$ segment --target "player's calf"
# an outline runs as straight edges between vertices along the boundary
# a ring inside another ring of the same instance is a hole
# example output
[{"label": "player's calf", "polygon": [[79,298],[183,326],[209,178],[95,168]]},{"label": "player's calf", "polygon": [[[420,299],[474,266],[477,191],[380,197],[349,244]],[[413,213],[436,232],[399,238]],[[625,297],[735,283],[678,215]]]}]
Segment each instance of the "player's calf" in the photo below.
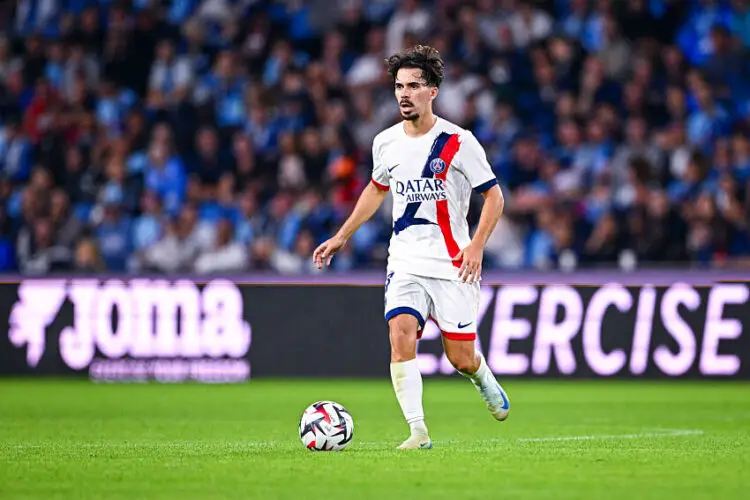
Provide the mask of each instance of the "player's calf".
[{"label": "player's calf", "polygon": [[416,350],[417,332],[419,325],[417,320],[413,315],[401,314],[389,320],[391,347],[391,361],[390,370],[394,390],[406,421],[410,428],[410,438],[401,445],[399,449],[409,449],[431,447],[427,429],[424,420],[424,414],[422,402],[423,384],[416,357]]},{"label": "player's calf", "polygon": [[449,350],[447,353],[448,358],[454,368],[458,371],[464,374],[472,374],[476,373],[480,366],[478,358],[474,349],[473,341],[462,341],[461,343],[463,348]]},{"label": "player's calf", "polygon": [[452,364],[464,377],[468,378],[480,393],[488,409],[496,420],[503,421],[508,417],[510,406],[509,398],[490,370],[481,352],[475,350],[474,341],[458,341],[445,339],[444,342],[447,356]]}]

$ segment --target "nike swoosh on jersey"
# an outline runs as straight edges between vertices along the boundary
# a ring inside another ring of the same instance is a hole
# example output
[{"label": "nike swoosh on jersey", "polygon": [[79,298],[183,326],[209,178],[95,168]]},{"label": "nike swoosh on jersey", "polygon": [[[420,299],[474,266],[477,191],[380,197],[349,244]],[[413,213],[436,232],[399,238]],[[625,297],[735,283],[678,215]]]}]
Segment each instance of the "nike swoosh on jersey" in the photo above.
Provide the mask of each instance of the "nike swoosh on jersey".
[{"label": "nike swoosh on jersey", "polygon": [[397,164],[387,169],[389,173],[401,164]]}]

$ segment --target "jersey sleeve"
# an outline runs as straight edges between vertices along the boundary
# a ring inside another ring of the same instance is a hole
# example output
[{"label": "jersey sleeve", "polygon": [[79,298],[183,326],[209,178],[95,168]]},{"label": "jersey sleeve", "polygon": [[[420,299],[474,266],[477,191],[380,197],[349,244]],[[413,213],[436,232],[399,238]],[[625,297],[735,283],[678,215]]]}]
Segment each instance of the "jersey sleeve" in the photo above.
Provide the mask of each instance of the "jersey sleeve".
[{"label": "jersey sleeve", "polygon": [[387,191],[390,189],[390,175],[386,166],[382,163],[380,142],[377,137],[373,142],[372,151],[373,168],[371,180],[374,185],[380,190]]},{"label": "jersey sleeve", "polygon": [[480,193],[484,193],[499,182],[488,161],[484,149],[472,133],[467,131],[461,138],[461,144],[458,157],[458,165],[459,169],[466,176],[475,192]]}]

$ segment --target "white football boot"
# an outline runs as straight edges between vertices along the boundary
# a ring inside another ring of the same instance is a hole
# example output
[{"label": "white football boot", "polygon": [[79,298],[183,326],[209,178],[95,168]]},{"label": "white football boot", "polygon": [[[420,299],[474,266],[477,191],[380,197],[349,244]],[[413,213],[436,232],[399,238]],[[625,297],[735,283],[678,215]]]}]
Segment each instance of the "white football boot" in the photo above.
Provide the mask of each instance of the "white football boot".
[{"label": "white football boot", "polygon": [[487,389],[477,387],[488,409],[494,418],[499,421],[503,421],[507,419],[510,409],[510,402],[507,395],[499,383],[495,382],[494,384],[488,384]]},{"label": "white football boot", "polygon": [[427,435],[421,435],[417,434],[412,436],[401,444],[397,449],[403,450],[410,449],[428,449],[432,448],[432,443],[430,439]]}]

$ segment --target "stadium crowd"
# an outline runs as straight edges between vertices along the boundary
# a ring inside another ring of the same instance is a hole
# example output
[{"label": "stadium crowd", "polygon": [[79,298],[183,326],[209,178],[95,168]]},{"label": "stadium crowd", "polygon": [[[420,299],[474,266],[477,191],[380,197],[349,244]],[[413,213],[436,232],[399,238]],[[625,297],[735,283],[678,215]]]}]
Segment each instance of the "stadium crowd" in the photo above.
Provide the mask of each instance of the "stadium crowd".
[{"label": "stadium crowd", "polygon": [[[387,55],[417,42],[438,47],[448,66],[435,109],[439,115],[472,130],[484,146],[506,196],[506,211],[486,250],[486,266],[505,269],[645,265],[722,265],[750,260],[750,58],[750,1],[746,0],[475,0],[286,0],[21,0],[0,5],[0,271],[39,274],[54,272],[231,272],[265,270],[284,273],[312,272],[311,252],[346,218],[371,171],[371,139],[400,118],[383,62]],[[332,262],[335,271],[383,266],[392,222],[388,201]],[[476,223],[481,196],[469,212]]]}]

